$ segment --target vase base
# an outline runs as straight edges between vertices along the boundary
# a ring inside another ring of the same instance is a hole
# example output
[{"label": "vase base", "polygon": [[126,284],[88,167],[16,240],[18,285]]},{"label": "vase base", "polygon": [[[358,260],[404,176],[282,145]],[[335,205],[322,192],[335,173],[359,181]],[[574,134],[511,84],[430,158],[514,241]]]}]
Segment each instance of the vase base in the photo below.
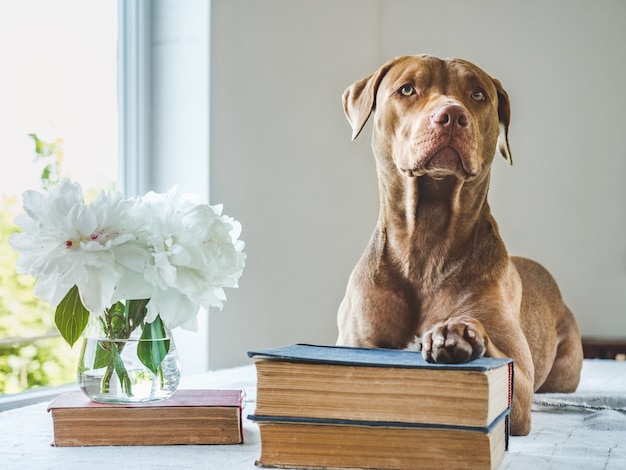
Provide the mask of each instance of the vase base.
[{"label": "vase base", "polygon": [[159,396],[147,397],[127,397],[113,396],[102,394],[91,395],[87,393],[83,389],[83,392],[90,400],[98,403],[111,404],[138,404],[149,403],[166,400],[171,397],[171,394]]},{"label": "vase base", "polygon": [[[87,373],[79,374],[79,386],[83,393],[92,401],[111,404],[136,404],[163,400],[168,398],[176,391],[179,376],[170,377],[170,382],[164,384],[156,377],[152,375],[151,379],[143,381],[137,380],[132,380],[131,385],[132,395],[129,395],[125,389],[121,387],[115,374],[110,381],[110,386],[108,391],[103,391],[102,387],[103,381],[101,374],[92,375]],[[148,373],[142,376],[148,376]]]}]

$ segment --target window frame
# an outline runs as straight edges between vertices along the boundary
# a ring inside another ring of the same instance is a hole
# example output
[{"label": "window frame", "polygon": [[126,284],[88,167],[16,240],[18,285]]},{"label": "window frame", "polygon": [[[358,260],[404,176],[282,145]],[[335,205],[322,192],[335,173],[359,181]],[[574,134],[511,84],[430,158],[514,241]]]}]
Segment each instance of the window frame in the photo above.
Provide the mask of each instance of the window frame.
[{"label": "window frame", "polygon": [[[176,184],[183,191],[193,194],[205,202],[209,202],[209,186],[210,40],[211,2],[188,0],[177,2],[137,0],[118,0],[118,92],[119,146],[118,185],[126,196],[142,195],[149,191],[164,192]],[[209,369],[209,314],[202,310],[198,316],[198,332],[190,332],[178,328],[173,331],[183,375],[205,372]],[[179,125],[184,118],[185,124]]]},{"label": "window frame", "polygon": [[118,150],[118,185],[122,193],[128,196],[136,196],[146,192],[149,186],[148,179],[149,105],[150,85],[149,75],[150,69],[150,3],[139,0],[118,0]]}]

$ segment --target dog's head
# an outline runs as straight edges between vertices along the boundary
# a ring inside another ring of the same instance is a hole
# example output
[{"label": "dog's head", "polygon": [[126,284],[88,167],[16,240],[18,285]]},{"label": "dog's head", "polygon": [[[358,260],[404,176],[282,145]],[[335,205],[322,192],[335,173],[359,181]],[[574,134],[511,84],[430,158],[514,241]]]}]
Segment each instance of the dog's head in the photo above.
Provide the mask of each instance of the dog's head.
[{"label": "dog's head", "polygon": [[391,60],[371,75],[354,83],[343,94],[344,110],[353,130],[353,140],[358,136],[370,115],[374,114],[373,147],[380,164],[393,165],[408,177],[427,175],[436,178],[452,175],[467,181],[475,178],[488,169],[497,150],[510,164],[512,162],[508,141],[508,128],[510,120],[510,105],[508,95],[499,82],[471,63],[458,59],[442,59],[424,55],[402,57]]}]

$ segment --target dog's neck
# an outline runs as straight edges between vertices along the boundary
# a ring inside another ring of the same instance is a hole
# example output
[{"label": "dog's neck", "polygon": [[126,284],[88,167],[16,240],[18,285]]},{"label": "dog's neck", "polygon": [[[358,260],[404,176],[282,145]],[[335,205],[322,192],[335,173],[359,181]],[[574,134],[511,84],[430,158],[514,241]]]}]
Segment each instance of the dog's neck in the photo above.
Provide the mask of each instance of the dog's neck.
[{"label": "dog's neck", "polygon": [[446,176],[440,179],[435,179],[427,175],[416,177],[408,177],[398,173],[393,178],[379,173],[380,207],[378,227],[380,238],[386,251],[403,260],[415,260],[419,263],[437,263],[437,259],[452,259],[462,256],[465,247],[471,245],[471,241],[480,230],[485,230],[485,224],[494,224],[487,200],[489,181],[489,172],[472,181],[463,181],[453,176]]}]

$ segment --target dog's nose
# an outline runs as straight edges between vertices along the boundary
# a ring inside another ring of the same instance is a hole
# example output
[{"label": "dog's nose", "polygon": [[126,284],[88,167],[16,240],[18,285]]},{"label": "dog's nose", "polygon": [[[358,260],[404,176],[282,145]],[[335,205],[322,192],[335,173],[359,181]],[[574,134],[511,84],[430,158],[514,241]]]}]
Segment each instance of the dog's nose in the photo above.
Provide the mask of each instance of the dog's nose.
[{"label": "dog's nose", "polygon": [[462,106],[454,104],[449,104],[438,107],[431,115],[431,121],[436,124],[445,128],[452,128],[456,127],[463,128],[468,126],[469,122],[469,117],[466,110]]}]

